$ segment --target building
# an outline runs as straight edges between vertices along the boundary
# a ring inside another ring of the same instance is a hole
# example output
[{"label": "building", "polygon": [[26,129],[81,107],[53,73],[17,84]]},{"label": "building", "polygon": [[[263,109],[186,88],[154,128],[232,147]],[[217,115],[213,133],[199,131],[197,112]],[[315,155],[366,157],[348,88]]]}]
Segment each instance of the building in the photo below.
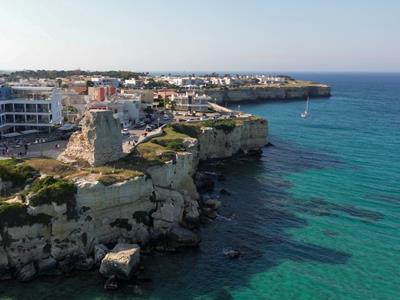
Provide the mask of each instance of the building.
[{"label": "building", "polygon": [[109,86],[101,86],[89,87],[88,89],[88,93],[90,100],[97,101],[105,101],[109,99],[112,95],[116,94],[116,90],[115,86],[111,85],[107,85]]},{"label": "building", "polygon": [[95,77],[90,79],[96,86],[112,86],[116,88],[118,88],[120,85],[120,79],[116,78],[106,77]]},{"label": "building", "polygon": [[176,90],[172,89],[161,89],[157,91],[157,98],[163,98],[161,99],[171,98],[172,96],[177,94]]},{"label": "building", "polygon": [[90,109],[95,109],[112,110],[114,114],[114,117],[119,119],[121,124],[121,128],[127,128],[135,124],[139,121],[140,117],[141,105],[140,96],[136,95],[116,95],[111,101],[97,102],[96,101],[91,103]]},{"label": "building", "polygon": [[130,78],[132,79],[128,79],[124,81],[124,86],[128,88],[135,88],[137,85],[135,78]]},{"label": "building", "polygon": [[154,105],[154,98],[156,97],[156,93],[152,90],[146,89],[125,89],[121,90],[121,92],[122,95],[136,95],[140,96],[140,98],[142,105],[143,106],[147,107],[148,106],[153,107]]},{"label": "building", "polygon": [[0,88],[0,135],[13,132],[32,130],[47,130],[51,127],[62,123],[61,105],[62,95],[60,88],[44,87],[30,87],[22,86],[8,87],[4,86]]},{"label": "building", "polygon": [[185,93],[171,96],[171,100],[174,102],[174,106],[176,110],[182,110],[196,112],[204,112],[208,111],[208,104],[212,99],[211,97],[204,94],[202,95],[197,94],[193,92],[187,92]]}]

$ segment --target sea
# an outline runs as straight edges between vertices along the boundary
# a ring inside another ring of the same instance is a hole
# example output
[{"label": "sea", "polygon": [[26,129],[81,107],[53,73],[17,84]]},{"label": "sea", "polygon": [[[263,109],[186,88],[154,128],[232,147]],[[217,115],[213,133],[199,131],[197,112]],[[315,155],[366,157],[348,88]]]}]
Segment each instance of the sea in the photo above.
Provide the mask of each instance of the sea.
[{"label": "sea", "polygon": [[[329,84],[332,88],[332,98],[311,98],[309,107],[310,117],[303,120],[299,115],[305,108],[305,100],[240,103],[240,110],[267,118],[269,123],[269,143],[259,158],[241,158],[203,166],[205,170],[224,174],[226,181],[216,182],[215,191],[223,203],[216,221],[202,227],[200,233],[202,241],[199,249],[195,249],[143,257],[146,275],[152,281],[136,283],[130,282],[113,292],[103,290],[104,280],[95,272],[82,272],[66,278],[54,277],[43,278],[28,283],[0,282],[0,299],[214,299],[218,300],[239,299],[307,299],[400,300],[400,74],[346,73],[296,73],[293,77]],[[242,254],[238,259],[229,259],[222,253],[228,249],[238,249]],[[218,195],[221,189],[228,191],[231,195]]]}]

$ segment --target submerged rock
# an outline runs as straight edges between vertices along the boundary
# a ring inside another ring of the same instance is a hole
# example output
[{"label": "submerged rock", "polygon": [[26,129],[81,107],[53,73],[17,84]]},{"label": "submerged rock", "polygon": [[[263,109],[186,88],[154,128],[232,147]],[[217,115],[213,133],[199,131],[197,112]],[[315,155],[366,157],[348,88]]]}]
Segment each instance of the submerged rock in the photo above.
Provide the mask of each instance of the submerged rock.
[{"label": "submerged rock", "polygon": [[231,193],[225,189],[221,189],[220,192],[221,195],[231,195]]},{"label": "submerged rock", "polygon": [[168,234],[168,241],[171,246],[175,248],[178,247],[193,247],[198,246],[199,242],[200,244],[200,239],[197,234],[190,230],[183,228],[179,226],[173,226]]},{"label": "submerged rock", "polygon": [[224,250],[223,253],[225,256],[232,259],[238,258],[243,254],[238,250],[231,249],[227,250]]},{"label": "submerged rock", "polygon": [[205,206],[210,208],[216,210],[221,207],[221,201],[216,199],[209,199],[204,202],[204,204]]},{"label": "submerged rock", "polygon": [[31,263],[24,266],[16,272],[16,278],[20,281],[24,282],[29,281],[35,278],[37,274],[37,272],[35,266],[33,262],[31,262]]},{"label": "submerged rock", "polygon": [[57,262],[54,258],[50,257],[39,261],[37,265],[39,274],[44,275],[50,272],[51,272],[57,268]]},{"label": "submerged rock", "polygon": [[118,278],[125,279],[127,280],[131,278],[133,271],[137,268],[140,261],[140,247],[136,244],[117,244],[112,251],[107,254],[104,258],[101,263],[100,269],[100,273],[104,276],[108,278],[114,275]]},{"label": "submerged rock", "polygon": [[116,276],[115,275],[111,275],[106,281],[104,285],[104,289],[107,290],[114,290],[118,289],[118,280]]}]

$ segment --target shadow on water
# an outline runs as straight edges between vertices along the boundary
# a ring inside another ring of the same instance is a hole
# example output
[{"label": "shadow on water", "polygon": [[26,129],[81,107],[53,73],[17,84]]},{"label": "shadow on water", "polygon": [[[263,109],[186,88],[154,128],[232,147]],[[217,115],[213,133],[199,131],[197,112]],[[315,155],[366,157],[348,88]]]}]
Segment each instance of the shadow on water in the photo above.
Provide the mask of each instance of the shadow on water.
[{"label": "shadow on water", "polygon": [[[349,206],[334,204],[321,199],[311,199],[303,204],[293,201],[288,191],[291,184],[282,177],[287,173],[304,171],[309,169],[340,168],[342,163],[331,156],[299,149],[294,145],[278,140],[274,140],[274,146],[266,147],[260,159],[250,158],[230,160],[221,165],[205,165],[205,169],[222,173],[227,177],[226,181],[216,183],[216,191],[223,188],[230,192],[231,196],[220,196],[223,204],[220,213],[225,217],[219,217],[213,222],[201,228],[202,243],[198,250],[187,250],[168,255],[162,254],[144,257],[147,275],[153,279],[152,283],[143,284],[140,288],[144,294],[138,298],[154,297],[158,299],[201,299],[205,294],[215,299],[234,299],[229,290],[248,286],[251,276],[267,271],[285,261],[308,262],[327,264],[345,264],[352,254],[296,240],[288,233],[288,229],[307,227],[307,220],[298,216],[294,212],[332,216],[336,214],[345,213],[372,221],[378,221],[382,216],[376,213]],[[136,299],[137,292],[133,284],[128,284],[114,294],[102,291],[103,280],[97,275],[93,275],[82,274],[74,278],[61,281],[34,282],[23,286],[16,283],[12,294],[18,300],[20,295],[29,293],[23,289],[42,288],[42,299],[62,298],[68,289],[69,298],[80,299],[96,298],[103,299]],[[243,254],[240,258],[232,260],[224,257],[223,251],[228,248],[240,250]],[[334,232],[327,232],[326,235],[334,236]]]}]

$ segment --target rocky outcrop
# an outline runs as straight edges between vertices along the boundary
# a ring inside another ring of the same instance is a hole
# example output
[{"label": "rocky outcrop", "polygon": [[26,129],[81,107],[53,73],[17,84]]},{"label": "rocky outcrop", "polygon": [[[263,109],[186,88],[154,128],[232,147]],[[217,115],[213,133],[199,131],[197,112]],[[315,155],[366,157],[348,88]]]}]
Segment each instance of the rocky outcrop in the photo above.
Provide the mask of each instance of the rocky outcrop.
[{"label": "rocky outcrop", "polygon": [[60,155],[59,159],[67,162],[74,161],[84,161],[88,163],[92,166],[99,166],[112,161],[118,160],[122,155],[122,134],[121,136],[119,121],[113,117],[112,111],[106,110],[88,110],[85,114],[81,122],[82,132],[75,132],[70,138],[69,142],[65,151]]},{"label": "rocky outcrop", "polygon": [[327,85],[310,83],[310,84],[305,85],[281,87],[265,87],[243,88],[233,88],[222,90],[206,90],[205,93],[209,96],[216,100],[216,103],[249,101],[270,100],[275,100],[296,99],[310,97],[331,97],[331,88]]},{"label": "rocky outcrop", "polygon": [[117,244],[112,251],[107,254],[106,255],[101,262],[100,272],[103,276],[108,278],[114,276],[118,278],[127,280],[131,278],[133,271],[138,267],[140,260],[140,247],[135,244]]},{"label": "rocky outcrop", "polygon": [[250,119],[238,124],[230,131],[223,130],[212,128],[202,128],[202,133],[198,136],[199,144],[199,158],[202,160],[230,157],[238,153],[242,153],[246,154],[252,152],[259,151],[261,147],[267,144],[267,137],[268,125],[266,120],[262,119]]},{"label": "rocky outcrop", "polygon": [[[267,143],[267,122],[261,119],[250,118],[242,120],[228,132],[222,129],[210,128],[201,128],[198,138],[188,138],[183,141],[186,151],[177,152],[174,158],[166,162],[148,167],[146,173],[130,179],[106,185],[89,174],[72,180],[77,190],[69,204],[52,202],[33,206],[29,197],[24,205],[27,214],[25,222],[19,225],[0,222],[0,276],[12,270],[21,270],[28,265],[21,278],[36,277],[30,264],[34,262],[34,267],[38,267],[39,274],[57,265],[64,273],[76,268],[82,270],[91,268],[94,263],[99,263],[105,257],[117,257],[114,250],[109,252],[108,248],[99,244],[110,245],[120,243],[138,244],[144,251],[148,246],[163,250],[172,250],[178,247],[196,246],[200,241],[196,232],[191,230],[200,224],[201,212],[198,195],[193,179],[199,160],[228,157],[238,153],[247,153],[258,150]],[[219,203],[208,204],[214,211]],[[89,134],[89,130],[83,128],[82,132]],[[128,275],[127,268],[122,274]]]}]

